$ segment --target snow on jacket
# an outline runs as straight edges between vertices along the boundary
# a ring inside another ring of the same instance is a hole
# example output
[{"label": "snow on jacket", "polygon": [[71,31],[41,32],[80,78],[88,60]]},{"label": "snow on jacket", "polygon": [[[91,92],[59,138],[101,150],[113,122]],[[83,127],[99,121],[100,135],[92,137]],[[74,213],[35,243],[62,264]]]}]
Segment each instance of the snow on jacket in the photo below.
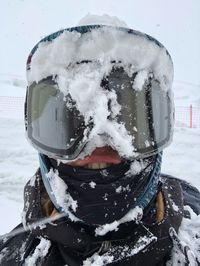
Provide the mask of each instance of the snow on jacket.
[{"label": "snow on jacket", "polygon": [[[109,232],[104,236],[95,236],[94,228],[77,222],[70,222],[66,218],[62,218],[52,223],[49,223],[44,226],[36,226],[29,231],[25,231],[17,235],[4,237],[0,242],[0,265],[5,266],[25,265],[52,266],[63,266],[61,265],[76,266],[81,265],[85,266],[120,265],[124,266],[133,265],[153,265],[165,265],[169,266],[184,265],[200,265],[200,214],[200,192],[185,181],[174,178],[166,175],[161,175],[161,190],[164,197],[165,211],[164,219],[159,223],[155,221],[155,197],[144,211],[142,221],[137,223],[133,222],[125,223],[120,225],[117,231]],[[44,190],[40,172],[37,172],[33,179],[28,182],[25,188],[25,198],[26,222],[31,223],[37,222],[44,217],[41,206],[41,195]],[[19,229],[23,228],[22,223],[14,229]]]}]

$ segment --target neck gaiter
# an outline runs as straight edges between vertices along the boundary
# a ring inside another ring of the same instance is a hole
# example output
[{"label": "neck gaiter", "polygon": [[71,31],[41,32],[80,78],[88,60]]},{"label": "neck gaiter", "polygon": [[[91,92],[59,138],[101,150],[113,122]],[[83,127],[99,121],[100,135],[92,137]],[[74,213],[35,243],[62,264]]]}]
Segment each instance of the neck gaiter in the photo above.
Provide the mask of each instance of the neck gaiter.
[{"label": "neck gaiter", "polygon": [[[138,205],[143,209],[156,193],[158,181],[158,177],[160,172],[160,160],[158,164],[157,156],[153,156],[146,159],[136,161],[132,162],[125,162],[103,169],[88,169],[80,167],[73,167],[62,163],[58,166],[56,160],[47,158],[47,156],[40,154],[40,162],[43,181],[49,195],[56,208],[60,211],[64,211],[71,220],[80,220],[87,224],[100,225],[111,223],[116,220],[120,220],[125,215],[133,208]],[[137,171],[133,168],[137,164]]]}]

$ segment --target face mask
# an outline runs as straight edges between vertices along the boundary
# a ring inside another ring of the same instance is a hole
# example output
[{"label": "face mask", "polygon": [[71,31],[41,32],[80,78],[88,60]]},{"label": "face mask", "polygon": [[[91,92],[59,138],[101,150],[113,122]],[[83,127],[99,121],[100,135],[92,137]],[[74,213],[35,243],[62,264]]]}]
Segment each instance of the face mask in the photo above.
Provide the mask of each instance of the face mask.
[{"label": "face mask", "polygon": [[116,220],[119,220],[132,209],[137,206],[144,208],[156,193],[160,170],[160,165],[161,155],[153,156],[143,160],[138,160],[137,165],[137,172],[134,163],[136,167],[136,162],[126,162],[103,169],[93,170],[95,169],[88,169],[61,164],[58,167],[56,160],[50,159],[46,156],[40,154],[41,171],[44,184],[51,199],[56,208],[61,212],[65,212],[67,217],[72,220],[94,225],[102,225],[107,223],[111,223]]}]

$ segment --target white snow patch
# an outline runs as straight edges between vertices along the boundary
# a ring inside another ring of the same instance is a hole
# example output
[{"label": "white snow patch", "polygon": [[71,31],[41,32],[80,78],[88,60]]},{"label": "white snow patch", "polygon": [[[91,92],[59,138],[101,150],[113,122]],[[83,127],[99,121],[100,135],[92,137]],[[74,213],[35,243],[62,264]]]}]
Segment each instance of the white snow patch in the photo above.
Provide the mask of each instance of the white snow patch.
[{"label": "white snow patch", "polygon": [[[66,95],[70,95],[73,100],[76,104],[76,106],[80,113],[84,118],[85,126],[93,122],[93,126],[89,133],[87,126],[84,132],[84,136],[83,142],[87,140],[88,144],[85,148],[84,152],[80,154],[78,158],[83,158],[94,150],[97,146],[99,147],[107,145],[114,147],[122,157],[129,157],[135,155],[133,144],[133,138],[126,129],[124,124],[116,122],[117,117],[120,113],[121,107],[117,101],[117,96],[115,91],[105,91],[100,85],[102,79],[107,67],[106,65],[101,69],[98,63],[91,63],[75,65],[67,71],[63,77],[59,76],[58,79],[59,89]],[[108,119],[110,116],[112,120]]]},{"label": "white snow patch", "polygon": [[150,146],[149,140],[148,142],[146,139],[145,144],[145,146],[148,147]]},{"label": "white snow patch", "polygon": [[153,72],[155,76],[161,83],[163,88],[168,89],[171,85],[173,77],[173,66],[170,58],[166,52],[165,48],[160,47],[156,44],[145,37],[141,35],[127,34],[127,32],[114,27],[104,27],[100,28],[94,29],[92,31],[82,35],[77,32],[64,31],[61,35],[52,41],[40,43],[38,48],[32,58],[31,69],[27,74],[29,84],[34,81],[38,81],[51,75],[64,76],[71,66],[83,60],[99,61],[101,70],[99,77],[101,77],[102,73],[106,74],[111,67],[111,61],[123,62],[121,63],[126,67],[131,65],[131,72],[143,71],[143,75],[146,70],[149,74]]},{"label": "white snow patch", "polygon": [[121,193],[122,189],[122,186],[118,186],[120,187],[116,188],[116,193]]},{"label": "white snow patch", "polygon": [[24,265],[25,266],[35,266],[38,259],[40,258],[44,258],[47,254],[51,245],[51,242],[49,240],[42,238],[40,238],[40,243],[36,247],[34,253],[26,258]]},{"label": "white snow patch", "polygon": [[[146,236],[140,237],[135,245],[131,250],[130,247],[126,245],[122,246],[111,246],[109,250],[105,253],[102,255],[98,255],[100,254],[96,253],[92,256],[86,260],[83,262],[89,264],[82,264],[85,265],[92,265],[96,266],[107,265],[108,262],[117,262],[124,259],[125,258],[129,258],[127,257],[133,256],[138,253],[151,243],[151,242],[156,240],[157,238],[153,235],[148,237]],[[119,255],[114,261],[114,257],[110,254],[121,251]]]},{"label": "white snow patch", "polygon": [[69,217],[72,221],[76,221],[79,219],[75,217],[70,210],[70,209],[74,212],[76,212],[77,206],[77,201],[74,200],[68,192],[67,190],[68,188],[66,184],[59,176],[59,174],[57,170],[53,170],[52,167],[47,175],[47,177],[48,179],[52,190],[58,205],[62,207],[65,212]]},{"label": "white snow patch", "polygon": [[120,186],[117,188],[116,187],[116,191],[115,189],[116,193],[121,193],[123,191],[124,192],[125,191],[129,191],[130,193],[130,187],[128,184],[126,187]]},{"label": "white snow patch", "polygon": [[90,187],[94,189],[96,187],[96,183],[92,181],[89,183]]},{"label": "white snow patch", "polygon": [[110,231],[116,231],[118,230],[118,226],[123,223],[133,221],[139,221],[142,217],[143,213],[142,209],[137,206],[138,207],[136,207],[128,212],[125,216],[120,219],[120,220],[112,222],[113,223],[103,225],[97,228],[96,229],[95,231],[96,235],[101,235],[101,236],[106,234]]},{"label": "white snow patch", "polygon": [[148,76],[149,78],[148,71],[146,70],[142,70],[138,72],[134,80],[133,87],[134,91],[135,90],[141,91],[145,83],[146,80],[147,82]]},{"label": "white snow patch", "polygon": [[135,160],[131,163],[130,168],[126,173],[126,176],[132,176],[138,174],[144,169],[145,169],[148,163],[147,164],[147,160],[143,159],[139,160]]},{"label": "white snow patch", "polygon": [[83,262],[83,266],[100,266],[107,265],[107,264],[112,262],[114,258],[113,256],[105,255],[100,255],[96,253],[94,254],[89,258],[88,258],[84,261]]},{"label": "white snow patch", "polygon": [[[181,245],[184,247],[188,246],[190,250],[188,252],[189,257],[191,265],[197,265],[195,258],[196,257],[200,263],[200,229],[199,231],[200,225],[200,215],[196,215],[193,211],[188,205],[184,208],[190,213],[191,217],[191,219],[183,218],[181,225],[178,232],[178,236],[180,240]],[[172,257],[171,261],[169,261],[168,265],[185,265],[185,257],[182,253],[180,249],[175,245],[172,252]]]},{"label": "white snow patch", "polygon": [[173,202],[172,204],[172,208],[177,212],[179,211],[179,207]]},{"label": "white snow patch", "polygon": [[31,186],[35,186],[36,176],[35,174],[33,177],[31,177],[29,185]]}]

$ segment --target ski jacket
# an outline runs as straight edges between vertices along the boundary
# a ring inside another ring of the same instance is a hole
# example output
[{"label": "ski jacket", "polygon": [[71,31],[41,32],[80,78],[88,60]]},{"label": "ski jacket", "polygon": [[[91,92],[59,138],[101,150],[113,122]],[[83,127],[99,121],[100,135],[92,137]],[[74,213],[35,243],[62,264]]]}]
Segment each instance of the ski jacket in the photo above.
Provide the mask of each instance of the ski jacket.
[{"label": "ski jacket", "polygon": [[[0,241],[0,265],[5,266],[25,265],[52,266],[62,266],[66,265],[70,266],[109,265],[117,266],[140,265],[156,266],[168,265],[175,265],[175,260],[178,265],[200,265],[199,261],[200,257],[179,239],[178,232],[182,225],[184,219],[191,219],[189,210],[192,209],[196,214],[200,214],[200,192],[185,181],[174,178],[166,175],[162,175],[160,190],[164,196],[165,214],[163,219],[160,223],[155,221],[155,198],[144,211],[143,217],[140,222],[129,222],[120,225],[117,231],[108,232],[105,236],[96,236],[92,227],[81,223],[68,221],[66,218],[62,218],[52,223],[49,223],[44,226],[37,225],[29,231],[24,232],[10,237],[6,237]],[[41,178],[40,172],[37,172],[33,180],[29,181],[25,188],[25,211],[26,221],[30,224],[36,222],[44,217],[41,208],[41,193],[44,188]],[[195,234],[194,238],[200,245],[200,234]],[[20,224],[14,229],[20,229],[24,226]],[[189,206],[185,210],[184,206]],[[178,264],[178,261],[183,263]]]}]

